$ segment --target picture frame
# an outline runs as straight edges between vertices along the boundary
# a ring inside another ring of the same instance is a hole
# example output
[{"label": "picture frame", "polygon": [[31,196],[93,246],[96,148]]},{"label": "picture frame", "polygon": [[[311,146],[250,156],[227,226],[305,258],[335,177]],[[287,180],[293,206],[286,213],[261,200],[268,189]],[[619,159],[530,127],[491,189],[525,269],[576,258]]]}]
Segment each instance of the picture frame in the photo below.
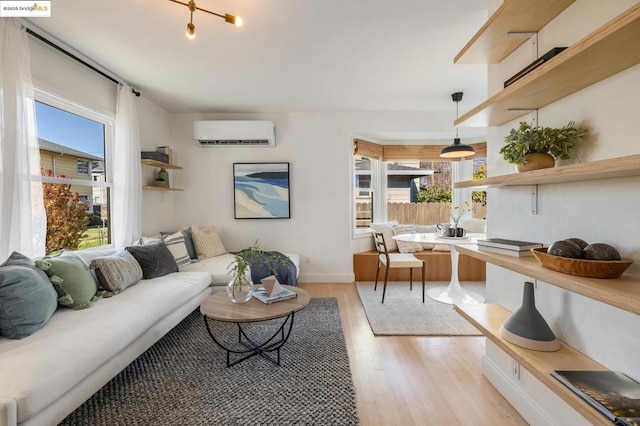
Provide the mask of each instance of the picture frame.
[{"label": "picture frame", "polygon": [[233,163],[234,194],[234,219],[290,219],[290,178],[288,162],[275,162],[265,163]]}]

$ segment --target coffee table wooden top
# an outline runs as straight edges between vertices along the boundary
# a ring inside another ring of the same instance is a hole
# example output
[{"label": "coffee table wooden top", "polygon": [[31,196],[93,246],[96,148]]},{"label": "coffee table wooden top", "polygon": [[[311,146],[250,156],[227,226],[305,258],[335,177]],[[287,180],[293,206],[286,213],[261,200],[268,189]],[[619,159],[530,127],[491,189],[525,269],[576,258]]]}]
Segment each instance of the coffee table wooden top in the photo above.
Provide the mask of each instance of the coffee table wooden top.
[{"label": "coffee table wooden top", "polygon": [[237,304],[230,301],[225,291],[220,291],[214,294],[203,301],[200,307],[201,313],[214,320],[233,322],[247,322],[262,321],[279,318],[302,309],[309,303],[310,297],[306,291],[297,287],[282,285],[284,287],[297,293],[297,297],[290,299],[269,304],[265,304],[254,298],[245,303]]}]

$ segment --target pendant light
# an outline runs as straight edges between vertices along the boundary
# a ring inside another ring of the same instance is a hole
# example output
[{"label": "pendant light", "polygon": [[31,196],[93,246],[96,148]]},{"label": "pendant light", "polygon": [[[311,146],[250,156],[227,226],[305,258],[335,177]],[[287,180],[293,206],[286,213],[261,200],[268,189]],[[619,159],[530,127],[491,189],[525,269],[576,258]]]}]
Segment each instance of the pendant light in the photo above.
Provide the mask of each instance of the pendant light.
[{"label": "pendant light", "polygon": [[[442,149],[440,153],[440,157],[447,158],[460,158],[473,155],[475,154],[475,150],[469,145],[462,144],[458,135],[458,128],[456,125],[456,134],[454,139],[454,143]],[[458,118],[458,103],[462,100],[463,92],[456,92],[451,95],[453,100],[456,104],[456,121]]]}]

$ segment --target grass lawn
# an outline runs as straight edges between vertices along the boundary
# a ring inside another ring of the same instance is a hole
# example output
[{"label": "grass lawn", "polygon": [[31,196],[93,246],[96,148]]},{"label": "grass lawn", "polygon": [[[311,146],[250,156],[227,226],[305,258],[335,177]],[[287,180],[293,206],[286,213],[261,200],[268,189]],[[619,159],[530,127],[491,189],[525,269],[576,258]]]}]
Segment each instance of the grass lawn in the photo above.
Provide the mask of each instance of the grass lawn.
[{"label": "grass lawn", "polygon": [[92,227],[87,229],[79,245],[78,249],[83,249],[100,246],[108,244],[108,231],[107,227]]}]

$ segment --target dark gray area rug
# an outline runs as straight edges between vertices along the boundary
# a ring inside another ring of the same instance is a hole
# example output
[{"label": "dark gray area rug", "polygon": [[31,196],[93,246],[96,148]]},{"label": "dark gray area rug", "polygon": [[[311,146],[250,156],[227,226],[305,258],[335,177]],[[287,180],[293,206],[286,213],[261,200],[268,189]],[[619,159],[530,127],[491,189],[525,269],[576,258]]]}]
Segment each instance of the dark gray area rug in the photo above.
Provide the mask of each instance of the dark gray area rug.
[{"label": "dark gray area rug", "polygon": [[[289,340],[281,351],[281,366],[276,366],[258,355],[232,367],[226,368],[226,353],[215,345],[207,333],[202,317],[197,309],[63,421],[63,425],[353,425],[359,425],[354,389],[337,300],[333,298],[317,298],[310,301],[309,305],[295,315],[294,327]],[[235,324],[212,323],[225,338],[238,339]],[[275,329],[283,320],[274,320],[255,328],[254,332],[265,332],[264,328]]]}]

